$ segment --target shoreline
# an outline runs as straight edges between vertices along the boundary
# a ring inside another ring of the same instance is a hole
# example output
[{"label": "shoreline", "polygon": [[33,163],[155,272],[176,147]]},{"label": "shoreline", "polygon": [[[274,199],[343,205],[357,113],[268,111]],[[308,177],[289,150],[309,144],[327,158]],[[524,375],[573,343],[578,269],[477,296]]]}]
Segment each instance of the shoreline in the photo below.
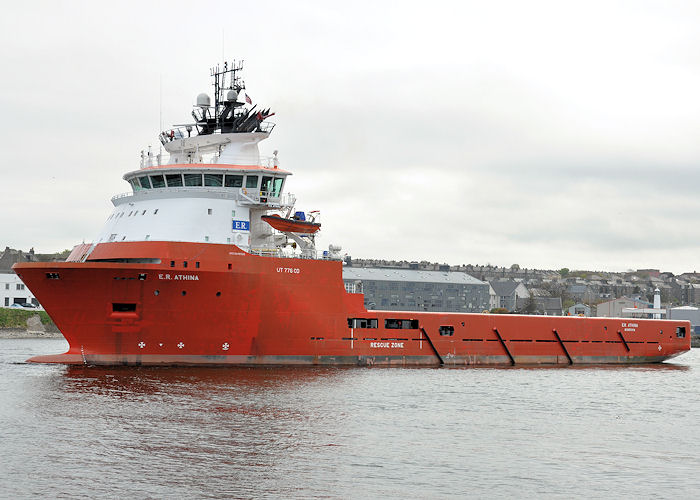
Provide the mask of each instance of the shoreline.
[{"label": "shoreline", "polygon": [[0,328],[0,339],[20,339],[43,338],[64,338],[62,334],[58,331],[34,331],[18,328]]}]

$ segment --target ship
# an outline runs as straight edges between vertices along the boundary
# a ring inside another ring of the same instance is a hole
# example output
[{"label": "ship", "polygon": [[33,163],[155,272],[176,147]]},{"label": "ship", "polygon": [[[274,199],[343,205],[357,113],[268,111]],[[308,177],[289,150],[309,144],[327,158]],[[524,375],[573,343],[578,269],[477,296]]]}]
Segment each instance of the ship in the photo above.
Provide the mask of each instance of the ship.
[{"label": "ship", "polygon": [[12,267],[39,300],[70,345],[66,353],[34,356],[29,362],[99,365],[232,365],[489,366],[658,363],[690,350],[690,322],[669,320],[367,310],[361,293],[350,293],[343,284],[343,258],[337,245],[317,251],[315,239],[321,227],[319,212],[298,209],[296,197],[286,190],[291,172],[281,168],[277,150],[271,158],[260,156],[259,143],[269,137],[274,127],[271,110],[252,103],[242,77],[242,63],[234,61],[212,68],[213,99],[206,93],[198,94],[188,122],[159,132],[159,151],[142,151],[138,168],[123,175],[131,190],[111,198],[114,208],[93,242],[76,245],[65,262],[23,262]]}]

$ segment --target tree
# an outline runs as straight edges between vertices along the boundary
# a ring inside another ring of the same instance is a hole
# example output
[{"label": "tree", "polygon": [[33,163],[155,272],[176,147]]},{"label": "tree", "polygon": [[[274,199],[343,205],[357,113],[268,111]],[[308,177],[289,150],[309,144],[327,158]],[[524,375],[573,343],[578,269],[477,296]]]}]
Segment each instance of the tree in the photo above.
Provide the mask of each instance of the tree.
[{"label": "tree", "polygon": [[502,307],[500,308],[494,308],[490,310],[490,313],[495,314],[507,314],[509,313],[507,309]]},{"label": "tree", "polygon": [[532,295],[531,294],[527,301],[523,310],[524,313],[529,315],[536,314],[537,312],[537,304],[534,296]]},{"label": "tree", "polygon": [[563,268],[559,270],[559,274],[563,277],[567,277],[569,273],[569,269],[567,268]]}]

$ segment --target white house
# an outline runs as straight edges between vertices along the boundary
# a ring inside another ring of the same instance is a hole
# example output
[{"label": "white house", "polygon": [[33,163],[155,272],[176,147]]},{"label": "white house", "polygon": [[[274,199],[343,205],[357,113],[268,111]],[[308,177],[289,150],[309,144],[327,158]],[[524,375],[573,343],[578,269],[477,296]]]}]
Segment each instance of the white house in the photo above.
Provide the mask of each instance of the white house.
[{"label": "white house", "polygon": [[0,307],[8,307],[14,304],[19,304],[30,303],[35,305],[39,305],[38,301],[27,287],[15,273],[0,273]]}]

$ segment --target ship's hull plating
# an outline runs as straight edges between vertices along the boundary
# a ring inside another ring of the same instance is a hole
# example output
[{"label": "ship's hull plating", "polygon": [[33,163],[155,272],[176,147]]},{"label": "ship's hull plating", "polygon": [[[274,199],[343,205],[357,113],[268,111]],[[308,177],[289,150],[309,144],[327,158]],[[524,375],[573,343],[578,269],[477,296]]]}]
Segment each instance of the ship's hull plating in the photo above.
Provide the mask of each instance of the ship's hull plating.
[{"label": "ship's hull plating", "polygon": [[[45,308],[70,344],[67,353],[34,357],[30,361],[74,364],[139,365],[380,365],[415,366],[619,364],[661,362],[690,349],[690,323],[683,321],[384,311],[366,311],[361,295],[347,293],[343,287],[341,262],[252,256],[231,245],[153,242],[99,244],[86,262],[16,264],[15,269]],[[160,263],[138,263],[148,259],[160,259]]]}]

